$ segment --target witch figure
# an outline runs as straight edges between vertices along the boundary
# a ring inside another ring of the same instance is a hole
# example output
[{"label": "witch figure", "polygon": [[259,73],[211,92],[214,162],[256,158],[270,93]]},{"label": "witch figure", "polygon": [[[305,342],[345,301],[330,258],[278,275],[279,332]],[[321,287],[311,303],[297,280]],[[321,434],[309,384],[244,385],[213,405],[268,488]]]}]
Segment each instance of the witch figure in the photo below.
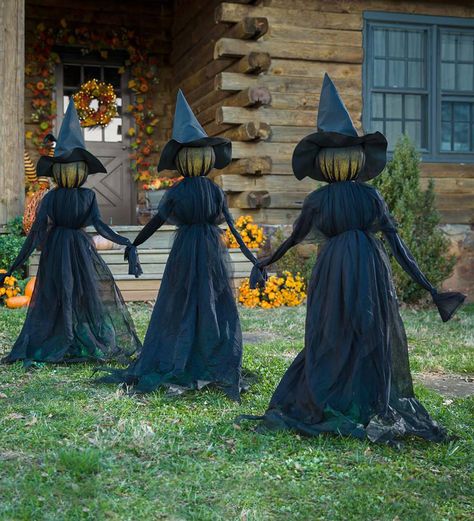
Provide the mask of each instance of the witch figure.
[{"label": "witch figure", "polygon": [[458,293],[438,293],[423,274],[397,232],[397,228],[382,197],[375,188],[365,182],[381,173],[386,163],[386,138],[378,132],[359,137],[348,113],[332,81],[325,75],[321,94],[317,126],[318,131],[305,137],[295,148],[292,164],[297,179],[308,177],[329,183],[308,195],[290,237],[269,257],[258,263],[261,268],[275,262],[292,247],[307,237],[312,237],[322,244],[308,287],[305,345],[285,374],[274,393],[264,416],[242,418],[262,420],[269,429],[291,429],[305,435],[316,435],[326,432],[388,442],[407,435],[414,435],[437,442],[445,439],[445,431],[430,416],[414,395],[409,365],[407,340],[391,275],[389,259],[382,243],[375,234],[381,232],[397,261],[412,278],[430,293],[444,322],[449,320],[466,297]]},{"label": "witch figure", "polygon": [[[183,94],[178,91],[172,138],[163,149],[157,170],[178,170],[184,179],[168,191],[162,200],[157,213],[138,235],[132,244],[139,246],[165,223],[176,225],[177,229],[140,356],[125,370],[111,370],[99,381],[123,383],[133,386],[135,392],[150,392],[163,385],[175,393],[210,385],[218,387],[231,399],[239,401],[241,388],[242,336],[235,298],[231,285],[230,259],[219,224],[225,221],[238,242],[244,255],[255,265],[256,259],[246,246],[234,225],[222,189],[206,176],[213,168],[222,169],[231,162],[231,143],[228,139],[208,136],[194,115]],[[260,275],[259,270],[254,270],[255,278]]]},{"label": "witch figure", "polygon": [[52,177],[57,187],[45,195],[40,204],[35,221],[18,256],[8,272],[0,280],[22,266],[37,247],[41,252],[36,282],[23,328],[9,355],[3,361],[9,363],[22,360],[26,366],[36,362],[76,362],[113,360],[126,361],[141,347],[130,315],[108,267],[98,254],[92,241],[83,228],[92,224],[100,235],[118,244],[128,247],[129,269],[135,276],[141,272],[135,249],[129,240],[116,234],[101,219],[95,194],[92,190],[82,187],[88,175],[107,171],[101,162],[86,149],[74,103],[71,99],[60,130],[53,157],[42,156],[37,165],[38,175]]}]

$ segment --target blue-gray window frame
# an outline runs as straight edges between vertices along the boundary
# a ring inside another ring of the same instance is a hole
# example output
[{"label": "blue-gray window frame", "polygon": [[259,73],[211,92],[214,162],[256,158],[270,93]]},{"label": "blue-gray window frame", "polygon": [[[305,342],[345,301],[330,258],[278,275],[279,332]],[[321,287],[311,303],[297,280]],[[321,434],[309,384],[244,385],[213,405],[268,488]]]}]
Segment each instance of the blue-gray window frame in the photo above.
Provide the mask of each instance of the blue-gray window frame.
[{"label": "blue-gray window frame", "polygon": [[[373,84],[373,66],[373,29],[379,27],[392,27],[402,29],[425,29],[427,36],[426,48],[427,52],[427,73],[426,84],[428,93],[426,130],[427,134],[427,150],[421,150],[424,161],[454,163],[465,162],[474,163],[474,152],[462,153],[451,151],[441,152],[441,91],[440,72],[441,66],[440,53],[441,49],[439,36],[442,29],[464,30],[468,34],[472,34],[474,30],[474,19],[443,16],[437,16],[369,11],[364,12],[363,41],[364,54],[363,67],[363,99],[362,122],[365,129],[369,128],[371,117],[371,92]],[[405,89],[393,89],[393,92],[409,92]],[[457,93],[457,99],[463,100],[463,93]],[[435,54],[431,51],[436,48]],[[451,95],[452,100],[456,101]]]}]

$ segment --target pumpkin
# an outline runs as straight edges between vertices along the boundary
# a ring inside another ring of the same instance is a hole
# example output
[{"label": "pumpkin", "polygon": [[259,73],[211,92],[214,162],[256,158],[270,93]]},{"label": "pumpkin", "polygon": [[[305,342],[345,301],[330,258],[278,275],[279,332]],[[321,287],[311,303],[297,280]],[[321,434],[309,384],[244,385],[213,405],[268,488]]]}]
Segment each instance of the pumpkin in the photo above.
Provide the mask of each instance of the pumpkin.
[{"label": "pumpkin", "polygon": [[88,164],[84,161],[75,161],[77,162],[63,163],[57,163],[53,164],[52,171],[54,180],[59,187],[68,188],[77,188],[84,184],[88,175]]},{"label": "pumpkin", "polygon": [[346,147],[331,147],[321,148],[318,155],[319,166],[323,175],[329,182],[354,180],[365,165],[365,154],[361,145]]},{"label": "pumpkin", "polygon": [[180,174],[186,177],[203,176],[207,175],[214,166],[215,162],[215,153],[213,148],[209,146],[205,147],[184,147],[179,150],[175,160],[176,167]]},{"label": "pumpkin", "polygon": [[26,296],[31,297],[33,293],[36,281],[36,277],[31,277],[25,287],[24,294]]},{"label": "pumpkin", "polygon": [[114,245],[114,243],[107,239],[99,235],[96,235],[92,237],[93,241],[97,250],[109,250],[113,249]]},{"label": "pumpkin", "polygon": [[11,309],[22,308],[20,307],[28,306],[30,302],[30,297],[28,296],[23,295],[19,295],[17,296],[13,296],[6,299],[5,302],[6,306]]}]

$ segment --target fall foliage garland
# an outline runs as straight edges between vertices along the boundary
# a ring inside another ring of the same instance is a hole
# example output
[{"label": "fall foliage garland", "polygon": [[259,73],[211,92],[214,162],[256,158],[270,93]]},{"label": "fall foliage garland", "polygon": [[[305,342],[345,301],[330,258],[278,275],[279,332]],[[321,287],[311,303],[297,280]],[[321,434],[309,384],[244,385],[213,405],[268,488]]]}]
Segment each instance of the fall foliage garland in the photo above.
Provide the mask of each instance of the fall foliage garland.
[{"label": "fall foliage garland", "polygon": [[158,120],[153,110],[153,100],[158,83],[157,74],[157,59],[148,53],[149,43],[133,31],[125,29],[105,31],[91,29],[87,26],[71,27],[63,18],[58,27],[47,27],[43,22],[37,26],[33,46],[27,50],[25,72],[27,80],[26,87],[33,93],[31,119],[36,125],[35,131],[26,131],[26,138],[31,140],[40,154],[45,155],[49,150],[43,143],[45,136],[52,132],[54,120],[56,116],[56,103],[53,96],[55,84],[55,65],[60,62],[60,56],[53,50],[57,46],[67,46],[79,48],[84,55],[97,51],[102,59],[107,60],[110,50],[126,50],[128,58],[119,70],[121,74],[125,73],[125,67],[129,67],[131,77],[128,83],[128,87],[134,96],[133,102],[126,109],[132,116],[136,125],[128,132],[131,138],[131,168],[134,179],[142,181],[152,180],[150,154],[157,151],[154,143],[153,136]]}]

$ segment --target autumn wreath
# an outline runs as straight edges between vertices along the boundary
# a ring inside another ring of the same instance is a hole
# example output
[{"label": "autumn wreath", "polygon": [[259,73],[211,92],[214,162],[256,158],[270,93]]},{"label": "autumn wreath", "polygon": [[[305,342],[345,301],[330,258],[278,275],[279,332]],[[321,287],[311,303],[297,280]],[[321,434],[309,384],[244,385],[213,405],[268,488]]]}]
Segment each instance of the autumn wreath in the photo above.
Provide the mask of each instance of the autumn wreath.
[{"label": "autumn wreath", "polygon": [[79,118],[83,127],[107,126],[110,122],[117,114],[116,95],[112,86],[113,85],[93,79],[82,84],[79,90],[73,97]]}]

